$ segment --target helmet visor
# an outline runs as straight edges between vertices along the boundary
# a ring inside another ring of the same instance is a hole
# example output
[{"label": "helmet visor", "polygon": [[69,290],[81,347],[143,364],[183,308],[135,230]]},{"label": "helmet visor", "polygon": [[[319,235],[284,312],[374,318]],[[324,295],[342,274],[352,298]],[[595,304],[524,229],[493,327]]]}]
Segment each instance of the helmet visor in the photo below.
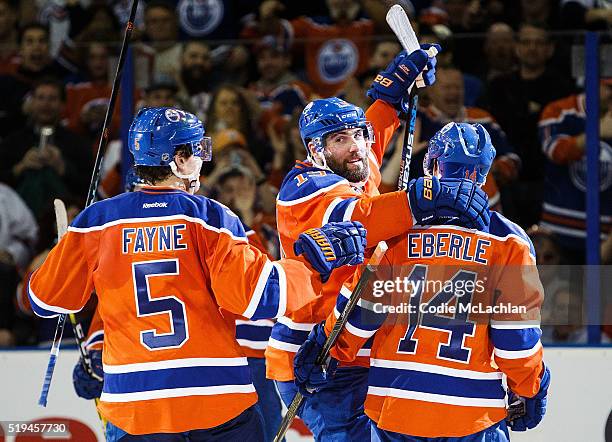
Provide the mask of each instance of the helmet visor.
[{"label": "helmet visor", "polygon": [[205,136],[198,142],[192,144],[192,151],[193,155],[198,156],[204,161],[212,161],[212,141],[211,137]]}]

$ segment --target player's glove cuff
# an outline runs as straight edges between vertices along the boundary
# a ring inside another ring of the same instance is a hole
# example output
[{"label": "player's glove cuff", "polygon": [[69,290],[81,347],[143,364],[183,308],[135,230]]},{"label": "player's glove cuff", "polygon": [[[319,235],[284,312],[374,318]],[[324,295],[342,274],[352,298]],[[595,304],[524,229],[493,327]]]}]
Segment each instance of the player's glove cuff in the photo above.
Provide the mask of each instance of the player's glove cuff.
[{"label": "player's glove cuff", "polygon": [[327,281],[332,270],[343,265],[356,265],[363,262],[366,243],[366,231],[360,222],[340,222],[338,223],[329,223],[320,228],[310,229],[301,234],[294,244],[294,254],[299,255],[304,254],[315,270],[319,272],[323,283]]}]

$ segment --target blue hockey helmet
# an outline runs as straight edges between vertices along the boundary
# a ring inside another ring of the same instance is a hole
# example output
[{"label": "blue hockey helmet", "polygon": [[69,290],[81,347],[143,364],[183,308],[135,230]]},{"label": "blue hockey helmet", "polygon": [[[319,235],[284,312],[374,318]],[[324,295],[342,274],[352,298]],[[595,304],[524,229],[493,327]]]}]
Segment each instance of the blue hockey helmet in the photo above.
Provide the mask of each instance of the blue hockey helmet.
[{"label": "blue hockey helmet", "polygon": [[458,123],[448,123],[431,138],[423,163],[424,172],[429,175],[433,175],[435,166],[437,163],[440,174],[443,178],[466,178],[474,180],[478,185],[483,185],[496,154],[496,151],[491,142],[490,136],[486,129],[480,124]]},{"label": "blue hockey helmet", "polygon": [[212,156],[212,145],[210,137],[204,137],[205,130],[202,123],[195,115],[176,108],[160,107],[162,108],[145,108],[140,110],[129,129],[128,146],[134,158],[135,166],[168,166],[173,160],[176,148],[180,146],[189,146],[192,154],[200,157],[205,161],[210,161]]},{"label": "blue hockey helmet", "polygon": [[373,132],[369,123],[366,119],[364,111],[360,107],[356,106],[336,97],[314,100],[305,107],[299,119],[299,125],[300,135],[305,146],[307,147],[309,142],[313,142],[316,151],[321,151],[324,147],[324,139],[326,135],[349,128],[364,128],[367,140],[373,143]]}]

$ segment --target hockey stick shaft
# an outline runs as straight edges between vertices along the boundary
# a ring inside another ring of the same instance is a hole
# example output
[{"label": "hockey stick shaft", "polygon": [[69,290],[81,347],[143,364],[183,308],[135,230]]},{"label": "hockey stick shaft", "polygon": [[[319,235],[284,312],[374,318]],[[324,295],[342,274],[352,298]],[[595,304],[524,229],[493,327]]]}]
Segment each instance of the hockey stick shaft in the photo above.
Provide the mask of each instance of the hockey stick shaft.
[{"label": "hockey stick shaft", "polygon": [[[360,277],[346,305],[335,323],[320,352],[317,356],[316,361],[316,365],[325,365],[329,356],[331,349],[336,342],[350,315],[357,304],[369,282],[376,270],[388,248],[385,242],[381,240],[378,244],[373,254]],[[299,408],[304,400],[304,396],[298,391],[289,406],[287,411],[273,440],[275,442],[281,442],[293,420],[296,416]]]},{"label": "hockey stick shaft", "polygon": [[406,124],[402,146],[402,154],[400,166],[400,171],[398,179],[398,190],[407,190],[409,179],[410,165],[412,154],[417,113],[418,105],[418,96],[413,90],[410,95],[410,104],[409,111],[406,116]]},{"label": "hockey stick shaft", "polygon": [[[129,18],[126,26],[110,97],[109,104],[106,112],[91,179],[86,201],[86,208],[94,202],[99,180],[102,163],[109,137],[109,128],[117,98],[119,91],[122,72],[125,59],[127,55],[128,45],[134,27],[134,23],[139,0],[132,0],[132,5]],[[69,316],[81,357],[81,362],[88,374],[93,375],[88,354],[85,348],[85,338],[82,327],[75,314],[59,314],[52,350],[56,345],[59,350],[60,343],[63,333],[58,333],[59,328],[63,329],[66,321],[66,317]],[[58,342],[54,342],[57,338]]]}]

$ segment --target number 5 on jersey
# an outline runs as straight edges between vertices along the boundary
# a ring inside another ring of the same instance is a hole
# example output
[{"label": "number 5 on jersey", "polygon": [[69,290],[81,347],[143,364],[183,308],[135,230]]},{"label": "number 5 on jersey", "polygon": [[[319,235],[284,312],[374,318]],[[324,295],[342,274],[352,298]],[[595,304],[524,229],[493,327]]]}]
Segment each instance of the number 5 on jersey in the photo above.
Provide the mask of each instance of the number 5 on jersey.
[{"label": "number 5 on jersey", "polygon": [[189,338],[188,328],[185,304],[175,296],[170,295],[161,297],[157,296],[152,300],[149,283],[149,278],[156,277],[170,277],[179,275],[179,264],[177,259],[132,263],[132,272],[136,302],[137,317],[156,315],[164,313],[169,314],[171,330],[169,333],[159,333],[155,330],[145,330],[140,332],[140,340],[142,345],[149,350],[160,350],[181,347]]}]

